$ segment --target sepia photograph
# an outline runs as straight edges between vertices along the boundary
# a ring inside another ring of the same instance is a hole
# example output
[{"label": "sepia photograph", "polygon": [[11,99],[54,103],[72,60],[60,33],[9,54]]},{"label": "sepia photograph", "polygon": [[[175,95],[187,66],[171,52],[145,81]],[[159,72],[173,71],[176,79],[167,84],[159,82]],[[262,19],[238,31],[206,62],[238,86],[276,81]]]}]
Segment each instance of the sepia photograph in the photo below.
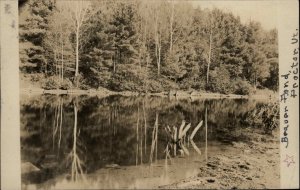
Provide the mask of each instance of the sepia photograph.
[{"label": "sepia photograph", "polygon": [[[282,77],[279,72],[278,5],[275,1],[242,1],[122,0],[18,0],[18,22],[12,21],[11,28],[18,28],[18,47],[19,117],[14,118],[19,122],[18,132],[21,190],[40,189],[272,189],[281,188],[281,145],[288,137],[281,138],[280,121],[282,94],[279,87]],[[286,164],[293,167],[297,161],[287,155]],[[6,15],[10,13],[10,6],[4,6]]]}]

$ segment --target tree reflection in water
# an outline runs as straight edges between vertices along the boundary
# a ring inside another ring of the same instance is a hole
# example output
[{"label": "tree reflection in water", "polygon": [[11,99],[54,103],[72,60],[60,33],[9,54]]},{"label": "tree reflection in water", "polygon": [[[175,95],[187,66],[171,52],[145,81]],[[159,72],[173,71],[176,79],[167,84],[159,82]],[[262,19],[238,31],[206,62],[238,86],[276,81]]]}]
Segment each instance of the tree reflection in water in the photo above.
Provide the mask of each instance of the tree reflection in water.
[{"label": "tree reflection in water", "polygon": [[154,161],[158,160],[157,159],[157,147],[158,141],[157,143],[158,133],[158,118],[159,116],[157,112],[156,113],[155,122],[152,133],[152,141],[151,145],[150,160],[150,166],[153,162],[153,155],[155,150],[155,159]]},{"label": "tree reflection in water", "polygon": [[53,148],[54,150],[55,138],[56,140],[57,131],[59,130],[57,146],[58,146],[58,150],[60,149],[62,133],[63,114],[63,98],[60,97],[58,100],[58,105],[55,106],[54,120],[53,125]]},{"label": "tree reflection in water", "polygon": [[79,139],[77,138],[79,135],[79,133],[77,133],[77,108],[76,103],[77,105],[76,98],[73,103],[74,107],[74,119],[73,138],[73,145],[72,150],[69,154],[67,158],[67,160],[71,160],[71,180],[74,182],[81,180],[86,181],[86,180],[82,167],[84,163],[83,162],[79,157],[78,153],[78,149],[77,145],[80,144]]},{"label": "tree reflection in water", "polygon": [[[249,112],[261,107],[265,103],[248,100],[171,100],[163,98],[149,97],[128,97],[114,96],[103,98],[82,96],[78,97],[64,96],[41,96],[30,99],[22,100],[21,105],[21,142],[22,148],[21,152],[22,160],[40,167],[40,176],[35,183],[42,183],[47,180],[63,174],[70,174],[70,181],[85,180],[85,176],[104,168],[114,168],[122,166],[144,165],[157,166],[161,160],[168,165],[176,161],[172,158],[197,154],[201,158],[202,149],[205,149],[204,160],[209,154],[208,148],[211,142],[215,141],[222,142],[245,139],[242,127],[248,127],[245,122]],[[26,180],[31,179],[30,174]],[[210,127],[210,133],[206,133]],[[202,120],[203,124],[199,126]]]}]

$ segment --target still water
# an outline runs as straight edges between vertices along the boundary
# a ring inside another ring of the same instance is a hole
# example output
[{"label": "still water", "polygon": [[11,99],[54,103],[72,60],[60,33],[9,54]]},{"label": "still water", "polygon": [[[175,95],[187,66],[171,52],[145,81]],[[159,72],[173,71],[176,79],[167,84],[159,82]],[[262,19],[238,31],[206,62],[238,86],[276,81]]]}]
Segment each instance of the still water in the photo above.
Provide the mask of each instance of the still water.
[{"label": "still water", "polygon": [[[227,150],[231,145],[231,141],[240,141],[248,139],[243,135],[243,128],[248,127],[245,121],[247,113],[256,109],[266,103],[253,100],[231,99],[216,99],[210,100],[206,99],[194,100],[188,99],[180,100],[157,97],[133,97],[113,96],[105,97],[41,95],[37,96],[21,96],[21,149],[22,171],[22,189],[42,189],[106,188],[153,188],[171,183],[198,174],[199,164],[204,164],[209,157]],[[167,128],[179,128],[183,121],[192,125],[181,141],[185,151],[167,149],[170,139],[167,134]],[[190,135],[201,120],[203,124],[196,133],[193,140],[189,140]]]}]

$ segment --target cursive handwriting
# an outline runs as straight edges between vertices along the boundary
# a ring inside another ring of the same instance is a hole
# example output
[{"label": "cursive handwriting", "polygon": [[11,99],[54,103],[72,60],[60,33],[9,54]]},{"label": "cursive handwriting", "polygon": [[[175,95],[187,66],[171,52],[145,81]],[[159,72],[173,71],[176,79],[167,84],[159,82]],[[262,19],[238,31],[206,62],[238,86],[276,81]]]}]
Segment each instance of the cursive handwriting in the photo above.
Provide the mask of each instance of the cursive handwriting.
[{"label": "cursive handwriting", "polygon": [[283,115],[283,122],[284,124],[283,129],[283,133],[281,138],[281,142],[286,144],[284,148],[287,148],[289,144],[288,135],[288,129],[290,125],[289,120],[289,112],[288,105],[285,103],[287,102],[289,97],[295,99],[298,95],[298,81],[299,77],[298,76],[299,70],[298,66],[299,62],[299,39],[298,29],[296,29],[296,31],[292,36],[291,41],[291,45],[295,46],[292,53],[291,68],[286,74],[281,75],[281,79],[283,80],[283,90],[280,96],[280,100],[283,104],[285,106],[281,106],[285,109],[282,110],[284,114]]}]

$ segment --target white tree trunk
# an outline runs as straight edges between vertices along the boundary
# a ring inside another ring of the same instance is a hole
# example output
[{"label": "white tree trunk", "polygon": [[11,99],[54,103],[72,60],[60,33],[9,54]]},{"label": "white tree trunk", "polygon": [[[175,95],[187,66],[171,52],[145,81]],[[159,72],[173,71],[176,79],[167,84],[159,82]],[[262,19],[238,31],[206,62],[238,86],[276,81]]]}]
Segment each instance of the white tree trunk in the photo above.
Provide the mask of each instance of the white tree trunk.
[{"label": "white tree trunk", "polygon": [[170,20],[170,53],[172,51],[173,41],[173,28],[174,14],[174,3],[172,0],[172,6]]},{"label": "white tree trunk", "polygon": [[61,52],[61,82],[63,82],[64,74],[64,44],[62,39],[62,45],[61,49],[62,47]]},{"label": "white tree trunk", "polygon": [[158,23],[158,15],[156,15],[155,22],[155,49],[157,64],[157,73],[159,77],[160,73],[160,69],[161,55],[160,56],[161,52],[161,35],[160,37],[158,26],[159,28]]},{"label": "white tree trunk", "polygon": [[212,28],[210,31],[209,47],[209,55],[207,69],[207,85],[209,82],[209,72],[211,61],[211,57],[212,43]]},{"label": "white tree trunk", "polygon": [[76,32],[76,64],[75,73],[75,77],[79,76],[78,75],[79,61],[79,25],[77,25]]},{"label": "white tree trunk", "polygon": [[161,60],[161,39],[159,40],[158,49],[158,60],[157,64],[158,68],[158,77],[160,74]]},{"label": "white tree trunk", "polygon": [[76,181],[78,177],[78,173],[77,160],[77,149],[76,151],[77,145],[77,108],[75,102],[74,105],[74,120],[73,137],[73,146],[72,155],[73,153],[72,158],[73,158],[72,165],[72,170],[71,175],[72,181]]}]

